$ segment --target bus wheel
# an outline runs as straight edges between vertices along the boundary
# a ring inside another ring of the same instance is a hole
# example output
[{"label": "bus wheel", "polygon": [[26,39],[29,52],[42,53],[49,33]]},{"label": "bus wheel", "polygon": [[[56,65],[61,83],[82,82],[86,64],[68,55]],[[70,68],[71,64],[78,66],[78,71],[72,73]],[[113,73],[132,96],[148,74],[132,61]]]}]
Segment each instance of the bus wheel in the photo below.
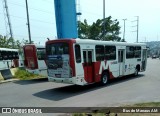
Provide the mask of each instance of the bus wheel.
[{"label": "bus wheel", "polygon": [[105,71],[102,75],[101,80],[101,84],[104,85],[108,82],[108,73],[106,72]]},{"label": "bus wheel", "polygon": [[138,70],[139,69],[135,68],[134,76],[138,76]]}]

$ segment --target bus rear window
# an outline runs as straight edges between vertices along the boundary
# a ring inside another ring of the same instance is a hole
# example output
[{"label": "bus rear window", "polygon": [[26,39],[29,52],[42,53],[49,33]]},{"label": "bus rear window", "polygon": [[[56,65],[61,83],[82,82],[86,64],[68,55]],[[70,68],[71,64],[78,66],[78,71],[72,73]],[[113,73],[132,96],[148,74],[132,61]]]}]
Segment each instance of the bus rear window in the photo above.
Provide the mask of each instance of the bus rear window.
[{"label": "bus rear window", "polygon": [[55,44],[50,44],[46,46],[47,55],[56,55],[69,54],[69,47],[68,43],[53,43]]},{"label": "bus rear window", "polygon": [[37,52],[38,60],[45,60],[45,48],[37,48]]}]

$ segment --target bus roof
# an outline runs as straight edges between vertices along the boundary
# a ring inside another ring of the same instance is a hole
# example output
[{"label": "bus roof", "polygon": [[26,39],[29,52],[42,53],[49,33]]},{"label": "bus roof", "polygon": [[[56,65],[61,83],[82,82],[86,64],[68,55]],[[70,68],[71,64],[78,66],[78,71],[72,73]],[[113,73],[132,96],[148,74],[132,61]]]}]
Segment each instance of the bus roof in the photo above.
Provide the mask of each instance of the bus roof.
[{"label": "bus roof", "polygon": [[31,44],[27,44],[22,47],[29,46],[35,46],[37,48],[45,48],[45,46],[41,45]]},{"label": "bus roof", "polygon": [[94,43],[99,44],[113,45],[126,45],[139,46],[146,46],[146,44],[144,43],[132,43],[122,42],[108,41],[95,40],[87,39],[76,39],[76,43],[85,44],[96,44]]},{"label": "bus roof", "polygon": [[18,51],[18,49],[5,48],[0,48],[0,51]]},{"label": "bus roof", "polygon": [[56,42],[60,42],[71,41],[78,44],[94,44],[94,45],[96,44],[99,45],[97,44],[102,45],[102,44],[109,45],[118,45],[123,46],[121,45],[135,46],[146,46],[146,44],[144,43],[132,43],[122,42],[108,41],[95,40],[89,39],[82,39],[76,38],[78,39],[60,39],[54,40],[50,40],[46,43],[53,43],[55,41]]}]

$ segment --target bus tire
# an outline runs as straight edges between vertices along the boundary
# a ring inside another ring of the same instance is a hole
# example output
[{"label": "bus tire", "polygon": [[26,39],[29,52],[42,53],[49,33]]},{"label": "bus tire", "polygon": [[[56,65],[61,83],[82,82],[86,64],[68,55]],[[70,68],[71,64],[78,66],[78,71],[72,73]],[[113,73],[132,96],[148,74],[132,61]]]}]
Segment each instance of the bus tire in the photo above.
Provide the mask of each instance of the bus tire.
[{"label": "bus tire", "polygon": [[102,75],[101,80],[101,84],[104,85],[108,82],[108,73],[106,72],[105,71]]},{"label": "bus tire", "polygon": [[138,72],[139,72],[137,68],[135,68],[134,76],[138,76]]}]

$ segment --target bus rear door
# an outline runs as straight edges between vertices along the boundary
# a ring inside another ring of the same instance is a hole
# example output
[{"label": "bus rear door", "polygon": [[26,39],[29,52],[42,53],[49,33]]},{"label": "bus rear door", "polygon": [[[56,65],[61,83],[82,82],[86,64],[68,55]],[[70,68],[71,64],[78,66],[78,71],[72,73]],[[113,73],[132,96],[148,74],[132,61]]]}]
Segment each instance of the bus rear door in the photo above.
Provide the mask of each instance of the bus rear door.
[{"label": "bus rear door", "polygon": [[124,74],[124,65],[125,67],[124,56],[125,50],[123,49],[119,49],[118,52],[118,56],[119,70],[119,76],[123,76]]},{"label": "bus rear door", "polygon": [[93,83],[94,81],[94,77],[93,72],[94,74],[93,69],[94,69],[93,66],[94,66],[93,63],[93,50],[83,50],[83,57],[84,63],[83,64],[84,70],[84,74],[85,80],[89,83]]}]

